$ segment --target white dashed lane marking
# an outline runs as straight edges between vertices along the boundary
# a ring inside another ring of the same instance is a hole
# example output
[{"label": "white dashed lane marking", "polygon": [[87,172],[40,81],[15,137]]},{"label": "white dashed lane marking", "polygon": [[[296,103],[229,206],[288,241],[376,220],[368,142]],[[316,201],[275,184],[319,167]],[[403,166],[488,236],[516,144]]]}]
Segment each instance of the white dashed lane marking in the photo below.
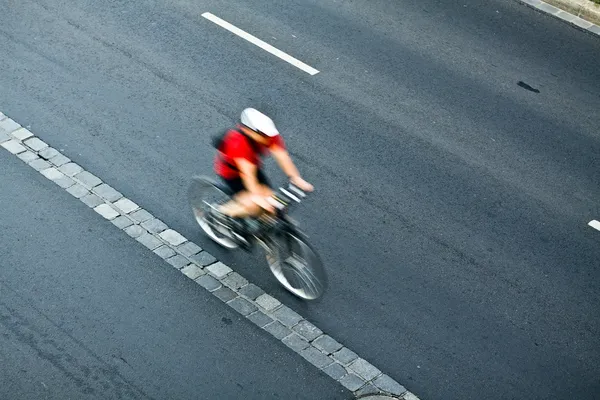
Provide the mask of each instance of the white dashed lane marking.
[{"label": "white dashed lane marking", "polygon": [[244,39],[283,60],[306,72],[311,75],[316,75],[319,71],[312,67],[265,42],[222,19],[208,12],[201,15],[207,19],[216,24]]},{"label": "white dashed lane marking", "polygon": [[596,220],[593,220],[588,223],[589,226],[599,231],[600,231],[600,222]]}]

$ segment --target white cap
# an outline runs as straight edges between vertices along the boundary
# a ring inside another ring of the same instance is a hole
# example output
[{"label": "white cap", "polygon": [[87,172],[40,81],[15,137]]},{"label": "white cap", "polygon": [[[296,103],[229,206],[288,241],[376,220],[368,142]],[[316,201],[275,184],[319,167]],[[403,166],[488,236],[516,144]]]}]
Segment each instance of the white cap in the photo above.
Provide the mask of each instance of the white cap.
[{"label": "white cap", "polygon": [[240,120],[242,124],[253,130],[270,137],[273,137],[279,135],[279,132],[275,126],[274,122],[267,116],[257,110],[253,108],[247,108],[242,111]]}]

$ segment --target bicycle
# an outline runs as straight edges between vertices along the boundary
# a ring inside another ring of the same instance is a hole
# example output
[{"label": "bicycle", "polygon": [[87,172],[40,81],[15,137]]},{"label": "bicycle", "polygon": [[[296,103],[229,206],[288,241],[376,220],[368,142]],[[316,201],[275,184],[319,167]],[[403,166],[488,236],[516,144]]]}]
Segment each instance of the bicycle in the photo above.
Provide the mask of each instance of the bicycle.
[{"label": "bicycle", "polygon": [[247,229],[243,232],[236,230],[212,217],[211,210],[231,199],[231,192],[225,184],[205,176],[194,176],[188,190],[188,197],[195,219],[207,236],[226,249],[235,249],[241,246],[250,250],[256,243],[265,250],[267,263],[275,278],[290,292],[300,298],[307,300],[313,300],[321,297],[328,285],[328,279],[320,257],[296,222],[290,218],[288,213],[292,204],[299,204],[307,195],[295,185],[290,184],[287,189],[280,187],[270,199],[275,209],[275,214],[263,213],[258,217],[245,219]]}]

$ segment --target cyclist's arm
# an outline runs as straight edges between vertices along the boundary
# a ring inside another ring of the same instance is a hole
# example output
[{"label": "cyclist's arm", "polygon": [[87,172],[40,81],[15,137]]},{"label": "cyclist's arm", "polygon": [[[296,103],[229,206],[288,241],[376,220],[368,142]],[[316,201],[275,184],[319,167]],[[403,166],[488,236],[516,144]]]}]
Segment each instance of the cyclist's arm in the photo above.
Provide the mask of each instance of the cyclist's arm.
[{"label": "cyclist's arm", "polygon": [[236,158],[234,160],[239,170],[242,181],[245,187],[250,193],[257,194],[261,194],[260,184],[257,178],[257,169],[256,165],[244,158]]},{"label": "cyclist's arm", "polygon": [[275,146],[270,149],[271,153],[283,172],[287,175],[290,180],[300,178],[300,174],[294,163],[286,150],[278,146]]}]

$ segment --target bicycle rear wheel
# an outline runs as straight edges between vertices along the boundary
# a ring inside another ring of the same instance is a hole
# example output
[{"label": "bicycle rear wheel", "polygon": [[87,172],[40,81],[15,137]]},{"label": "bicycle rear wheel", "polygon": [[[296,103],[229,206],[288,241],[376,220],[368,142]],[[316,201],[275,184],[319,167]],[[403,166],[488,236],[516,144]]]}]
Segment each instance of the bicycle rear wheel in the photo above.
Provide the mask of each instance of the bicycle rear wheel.
[{"label": "bicycle rear wheel", "polygon": [[207,235],[214,241],[225,248],[234,249],[238,247],[238,243],[231,238],[229,228],[212,223],[206,218],[211,208],[223,204],[231,199],[225,188],[220,185],[215,181],[209,178],[201,176],[192,177],[192,182],[188,189],[188,199],[196,221]]},{"label": "bicycle rear wheel", "polygon": [[321,297],[328,285],[328,277],[319,256],[312,246],[294,232],[284,232],[271,239],[266,259],[273,274],[286,289],[298,297],[308,300],[313,300]]}]

